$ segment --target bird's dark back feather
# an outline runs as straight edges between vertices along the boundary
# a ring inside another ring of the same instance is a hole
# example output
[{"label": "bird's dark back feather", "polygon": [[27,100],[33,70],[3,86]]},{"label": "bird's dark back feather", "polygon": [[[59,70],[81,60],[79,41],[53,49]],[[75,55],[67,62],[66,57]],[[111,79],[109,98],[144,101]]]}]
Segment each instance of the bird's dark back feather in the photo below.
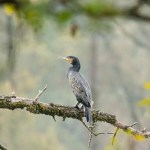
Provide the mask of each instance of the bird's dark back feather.
[{"label": "bird's dark back feather", "polygon": [[88,107],[91,107],[92,97],[92,95],[90,87],[88,83],[84,77],[80,73],[73,70],[69,70],[68,72],[68,76],[69,82],[73,92],[77,99],[81,101],[82,104]]}]

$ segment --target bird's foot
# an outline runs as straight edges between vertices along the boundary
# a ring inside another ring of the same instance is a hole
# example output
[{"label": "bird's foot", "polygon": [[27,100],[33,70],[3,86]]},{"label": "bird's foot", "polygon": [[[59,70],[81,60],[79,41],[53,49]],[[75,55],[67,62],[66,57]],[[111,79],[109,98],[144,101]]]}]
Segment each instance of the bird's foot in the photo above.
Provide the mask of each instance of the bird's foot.
[{"label": "bird's foot", "polygon": [[75,108],[79,110],[78,104],[77,106],[76,104]]},{"label": "bird's foot", "polygon": [[82,105],[80,109],[83,110],[84,110],[84,106]]}]

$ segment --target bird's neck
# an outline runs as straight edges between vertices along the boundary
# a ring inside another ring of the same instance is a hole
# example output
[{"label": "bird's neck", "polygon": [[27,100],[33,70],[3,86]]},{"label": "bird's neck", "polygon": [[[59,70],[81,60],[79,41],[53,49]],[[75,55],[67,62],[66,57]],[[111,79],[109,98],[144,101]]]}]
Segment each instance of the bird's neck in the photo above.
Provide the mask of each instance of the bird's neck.
[{"label": "bird's neck", "polygon": [[81,67],[79,63],[77,64],[75,64],[69,68],[70,71],[74,71],[79,72],[80,71],[80,67]]}]

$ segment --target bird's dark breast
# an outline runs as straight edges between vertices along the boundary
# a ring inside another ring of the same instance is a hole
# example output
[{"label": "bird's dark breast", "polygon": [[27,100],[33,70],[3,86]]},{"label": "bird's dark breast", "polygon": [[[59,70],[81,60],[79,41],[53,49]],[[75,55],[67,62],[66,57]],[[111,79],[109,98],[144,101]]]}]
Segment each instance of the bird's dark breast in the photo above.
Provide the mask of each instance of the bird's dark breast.
[{"label": "bird's dark breast", "polygon": [[88,89],[84,83],[86,81],[83,81],[83,79],[80,75],[80,74],[75,72],[71,72],[67,74],[69,75],[68,76],[69,82],[73,92],[77,99],[79,103],[81,103],[86,106],[89,107],[90,107],[91,95],[87,93],[90,93],[87,91],[91,89]]}]

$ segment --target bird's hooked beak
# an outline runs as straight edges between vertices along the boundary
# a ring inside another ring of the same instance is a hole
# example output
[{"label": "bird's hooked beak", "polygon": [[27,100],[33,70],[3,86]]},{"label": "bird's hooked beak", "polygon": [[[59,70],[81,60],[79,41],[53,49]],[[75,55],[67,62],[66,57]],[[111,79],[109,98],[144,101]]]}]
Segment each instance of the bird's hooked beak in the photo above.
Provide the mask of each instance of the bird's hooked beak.
[{"label": "bird's hooked beak", "polygon": [[59,56],[58,58],[60,59],[64,59],[65,60],[71,64],[73,61],[73,59],[71,58]]}]

